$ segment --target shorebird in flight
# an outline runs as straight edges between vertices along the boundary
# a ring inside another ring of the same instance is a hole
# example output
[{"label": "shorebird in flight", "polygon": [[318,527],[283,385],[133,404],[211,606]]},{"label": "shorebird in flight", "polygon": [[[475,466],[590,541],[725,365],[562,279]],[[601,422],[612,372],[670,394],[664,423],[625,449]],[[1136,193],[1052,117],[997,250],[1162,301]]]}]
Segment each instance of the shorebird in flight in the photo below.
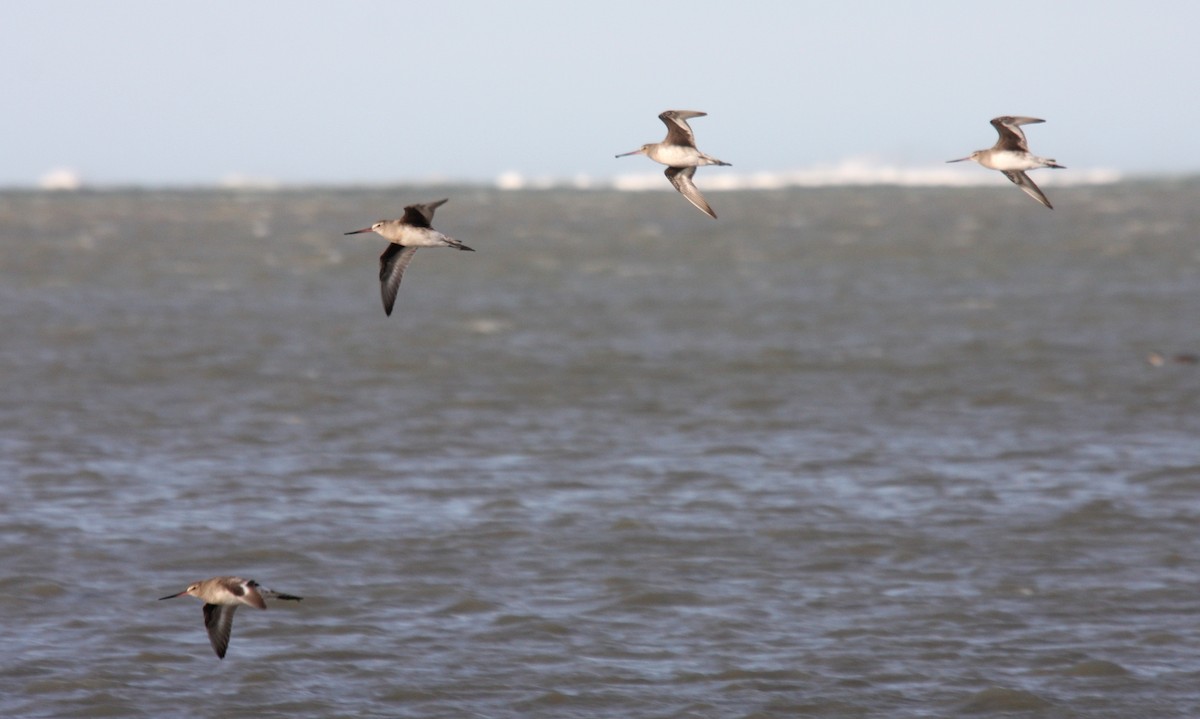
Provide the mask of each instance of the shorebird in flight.
[{"label": "shorebird in flight", "polygon": [[218,576],[191,584],[181,592],[159,598],[163,600],[186,595],[194,596],[204,601],[203,610],[204,621],[210,642],[219,659],[224,658],[230,640],[234,611],[242,604],[265,610],[264,596],[285,600],[300,601],[302,597],[276,592],[261,586],[255,581],[229,576]]},{"label": "shorebird in flight", "polygon": [[434,202],[406,206],[404,214],[400,219],[378,221],[369,227],[344,233],[346,235],[374,232],[389,240],[390,244],[380,256],[380,279],[383,304],[386,314],[390,316],[404,271],[419,247],[450,247],[464,251],[475,251],[470,247],[432,228],[431,224],[435,209],[447,202],[447,198]]},{"label": "shorebird in flight", "polygon": [[1037,156],[1029,151],[1027,141],[1021,125],[1041,123],[1045,120],[1030,117],[1014,116],[1002,116],[990,120],[1000,136],[994,147],[976,151],[967,157],[951,160],[947,162],[974,161],[987,168],[1001,171],[1007,178],[1032,197],[1048,208],[1053,209],[1052,205],[1035,183],[1026,175],[1024,171],[1045,167],[1065,169],[1054,160]]},{"label": "shorebird in flight", "polygon": [[616,155],[617,158],[641,153],[654,161],[668,166],[665,174],[675,188],[695,206],[713,218],[718,217],[694,184],[693,177],[697,167],[708,165],[727,166],[731,164],[705,154],[697,149],[693,132],[686,121],[691,118],[706,116],[706,112],[682,110],[666,110],[658,116],[667,127],[668,133],[662,142],[645,144],[637,150]]}]

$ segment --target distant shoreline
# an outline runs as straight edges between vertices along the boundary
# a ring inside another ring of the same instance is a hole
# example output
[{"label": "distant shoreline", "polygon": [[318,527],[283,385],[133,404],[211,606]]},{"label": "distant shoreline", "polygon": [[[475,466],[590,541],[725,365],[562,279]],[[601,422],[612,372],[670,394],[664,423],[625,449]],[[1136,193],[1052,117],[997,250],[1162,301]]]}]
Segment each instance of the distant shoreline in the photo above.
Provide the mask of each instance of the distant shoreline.
[{"label": "distant shoreline", "polygon": [[[579,191],[668,192],[673,188],[662,182],[660,172],[600,179],[533,178],[517,180],[511,177],[490,181],[437,179],[350,183],[257,182],[174,183],[147,184],[129,183],[82,183],[70,186],[42,187],[35,185],[0,185],[0,193],[26,194],[31,193],[61,194],[123,192],[241,192],[373,191],[397,188],[461,188],[475,190],[522,191],[571,190]],[[917,189],[1006,187],[991,173],[963,172],[961,177],[949,178],[940,173],[902,172],[894,177],[862,175],[836,176],[815,170],[790,173],[753,173],[720,175],[715,171],[701,181],[706,192],[834,188],[849,187],[899,187]],[[1041,185],[1053,187],[1094,186],[1125,184],[1181,184],[1200,183],[1200,174],[1125,175],[1107,170],[1080,170],[1069,176],[1065,173],[1043,173],[1037,177]]]}]

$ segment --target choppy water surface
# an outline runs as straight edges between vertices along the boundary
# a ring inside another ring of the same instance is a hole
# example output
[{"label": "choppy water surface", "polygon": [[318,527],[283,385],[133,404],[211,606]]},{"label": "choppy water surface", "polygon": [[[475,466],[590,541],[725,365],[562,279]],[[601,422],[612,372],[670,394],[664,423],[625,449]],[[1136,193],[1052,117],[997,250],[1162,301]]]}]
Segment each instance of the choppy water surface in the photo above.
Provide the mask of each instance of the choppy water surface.
[{"label": "choppy water surface", "polygon": [[[0,612],[5,618],[0,707],[3,716],[488,717],[925,717],[1015,714],[1040,717],[1194,717],[1200,714],[1200,416],[1200,365],[1147,365],[1145,353],[1200,351],[1200,206],[1196,183],[1131,183],[1091,188],[1053,188],[1054,212],[1007,186],[972,189],[836,189],[712,194],[720,221],[708,220],[674,193],[504,192],[466,188],[252,192],[134,192],[0,195],[0,482]],[[381,239],[340,233],[448,194],[434,224],[479,251],[421,250],[408,272],[392,318],[383,316],[376,277]],[[240,574],[307,599],[238,613],[227,659],[211,654],[196,599],[155,600],[212,574]]]}]

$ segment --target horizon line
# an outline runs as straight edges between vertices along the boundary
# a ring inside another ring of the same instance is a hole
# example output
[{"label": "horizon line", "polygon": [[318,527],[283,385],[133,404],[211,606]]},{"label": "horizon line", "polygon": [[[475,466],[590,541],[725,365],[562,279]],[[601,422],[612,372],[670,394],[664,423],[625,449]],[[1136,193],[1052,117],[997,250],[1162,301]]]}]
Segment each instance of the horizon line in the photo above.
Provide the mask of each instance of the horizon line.
[{"label": "horizon line", "polygon": [[[526,175],[517,171],[506,171],[490,179],[472,179],[441,176],[387,180],[316,181],[288,180],[235,173],[210,181],[112,182],[92,182],[73,170],[57,169],[30,183],[0,184],[0,191],[45,191],[49,192],[176,189],[215,190],[294,190],[316,188],[343,189],[362,189],[404,186],[489,188],[507,191],[565,189],[633,192],[673,190],[660,173],[654,171],[594,177],[582,173],[573,175]],[[849,161],[834,165],[824,165],[795,170],[752,172],[708,172],[701,181],[706,192],[833,187],[976,187],[996,184],[998,177],[995,173],[961,168],[946,168],[935,165],[906,167]],[[1107,185],[1127,181],[1176,181],[1200,178],[1200,172],[1169,172],[1125,173],[1109,168],[1088,168],[1065,173],[1040,173],[1036,181],[1047,186]]]}]

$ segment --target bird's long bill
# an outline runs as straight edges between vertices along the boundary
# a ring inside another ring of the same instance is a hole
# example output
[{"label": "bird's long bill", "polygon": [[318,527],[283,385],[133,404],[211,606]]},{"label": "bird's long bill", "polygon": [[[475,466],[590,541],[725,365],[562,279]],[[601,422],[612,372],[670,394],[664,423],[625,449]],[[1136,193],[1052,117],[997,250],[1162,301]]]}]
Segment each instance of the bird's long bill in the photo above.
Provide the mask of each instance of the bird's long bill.
[{"label": "bird's long bill", "polygon": [[972,159],[969,155],[968,157],[960,158],[947,161],[945,162],[950,163],[965,161]]},{"label": "bird's long bill", "polygon": [[368,227],[361,229],[344,233],[344,235],[349,235],[362,233],[373,232],[372,227]]},{"label": "bird's long bill", "polygon": [[618,154],[615,157],[619,158],[620,157],[633,155],[638,154],[643,154],[644,151],[643,148],[638,148],[636,150],[624,153]]},{"label": "bird's long bill", "polygon": [[188,590],[184,590],[184,591],[174,594],[159,598],[160,601],[163,600],[180,597],[186,594]]}]

